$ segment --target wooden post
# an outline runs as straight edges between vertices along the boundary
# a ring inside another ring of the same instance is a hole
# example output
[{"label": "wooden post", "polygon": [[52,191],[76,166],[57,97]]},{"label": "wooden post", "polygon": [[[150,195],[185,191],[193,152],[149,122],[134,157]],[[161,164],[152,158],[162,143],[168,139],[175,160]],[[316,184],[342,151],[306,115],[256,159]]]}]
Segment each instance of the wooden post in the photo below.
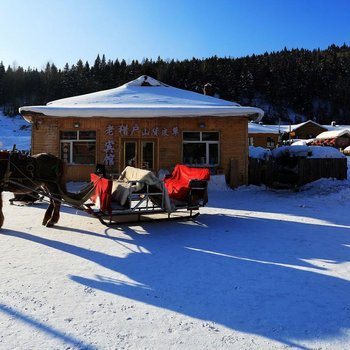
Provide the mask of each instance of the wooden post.
[{"label": "wooden post", "polygon": [[238,160],[234,159],[231,159],[230,162],[229,180],[229,184],[231,188],[235,188],[238,187],[239,183],[238,164]]}]

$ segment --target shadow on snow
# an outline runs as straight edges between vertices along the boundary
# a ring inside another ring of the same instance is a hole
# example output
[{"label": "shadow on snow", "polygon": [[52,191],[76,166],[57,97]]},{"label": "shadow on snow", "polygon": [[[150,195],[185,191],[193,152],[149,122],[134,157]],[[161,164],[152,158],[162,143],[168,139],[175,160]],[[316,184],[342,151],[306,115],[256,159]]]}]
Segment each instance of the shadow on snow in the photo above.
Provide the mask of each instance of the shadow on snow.
[{"label": "shadow on snow", "polygon": [[[126,238],[122,238],[116,230],[106,229],[106,236],[93,234],[97,238],[110,239],[125,247],[135,245],[138,249],[128,249],[129,254],[124,258],[12,230],[4,230],[4,234],[23,239],[71,254],[100,265],[112,271],[125,275],[136,283],[127,283],[117,278],[97,275],[93,279],[76,275],[70,276],[71,280],[86,286],[200,319],[212,321],[236,330],[258,335],[303,348],[302,342],[343,336],[343,331],[350,328],[350,284],[346,280],[328,275],[333,265],[348,262],[350,255],[349,247],[350,241],[349,230],[345,228],[252,218],[203,214],[198,223],[171,223],[143,224],[143,234],[137,233],[137,227],[123,227]],[[79,229],[76,234],[92,234],[90,232]]]},{"label": "shadow on snow", "polygon": [[12,317],[20,321],[25,324],[30,326],[35,329],[41,331],[58,339],[66,344],[73,346],[78,349],[94,350],[96,348],[81,341],[75,338],[57,330],[34,319],[28,316],[27,316],[20,312],[11,308],[4,304],[0,303],[0,312],[10,317]]}]

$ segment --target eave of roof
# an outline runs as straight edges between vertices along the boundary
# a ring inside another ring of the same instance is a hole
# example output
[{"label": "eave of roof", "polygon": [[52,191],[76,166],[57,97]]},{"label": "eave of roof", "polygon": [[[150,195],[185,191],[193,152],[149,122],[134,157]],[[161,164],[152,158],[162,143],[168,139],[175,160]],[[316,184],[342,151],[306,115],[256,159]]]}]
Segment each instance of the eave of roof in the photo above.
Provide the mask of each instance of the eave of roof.
[{"label": "eave of roof", "polygon": [[166,117],[179,117],[214,116],[218,117],[229,116],[245,116],[258,114],[262,111],[257,108],[251,107],[235,106],[231,107],[223,106],[210,107],[200,106],[153,106],[155,107],[147,106],[109,106],[101,107],[79,106],[66,107],[52,106],[31,106],[27,107],[21,107],[19,112],[23,115],[27,115],[31,113],[41,114],[46,116],[53,117],[112,117],[135,118]]}]

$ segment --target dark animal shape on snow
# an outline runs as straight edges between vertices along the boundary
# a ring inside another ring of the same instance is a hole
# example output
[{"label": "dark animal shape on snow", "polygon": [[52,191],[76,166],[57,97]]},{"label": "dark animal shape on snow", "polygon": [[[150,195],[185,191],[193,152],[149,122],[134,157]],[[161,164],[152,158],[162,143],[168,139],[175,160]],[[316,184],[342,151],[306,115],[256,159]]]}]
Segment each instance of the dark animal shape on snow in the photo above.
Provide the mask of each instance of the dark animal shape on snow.
[{"label": "dark animal shape on snow", "polygon": [[48,197],[50,202],[43,219],[42,224],[51,227],[59,221],[62,198],[68,202],[75,203],[84,198],[92,188],[92,184],[78,194],[69,193],[66,189],[65,174],[65,165],[62,160],[52,155],[43,153],[31,156],[25,155],[19,152],[14,152],[0,151],[0,228],[2,227],[4,220],[2,209],[3,204],[2,199],[2,192],[7,191],[16,194],[35,193],[41,193]]}]

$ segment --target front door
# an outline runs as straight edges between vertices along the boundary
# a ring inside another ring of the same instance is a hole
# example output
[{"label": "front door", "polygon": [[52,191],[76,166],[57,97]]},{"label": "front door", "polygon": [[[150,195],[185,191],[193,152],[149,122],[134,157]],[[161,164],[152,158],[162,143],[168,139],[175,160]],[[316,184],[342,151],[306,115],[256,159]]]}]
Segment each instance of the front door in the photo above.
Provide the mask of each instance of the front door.
[{"label": "front door", "polygon": [[127,166],[131,166],[143,169],[154,171],[157,169],[157,140],[153,139],[122,139],[122,148],[123,152],[122,163],[124,169]]}]

